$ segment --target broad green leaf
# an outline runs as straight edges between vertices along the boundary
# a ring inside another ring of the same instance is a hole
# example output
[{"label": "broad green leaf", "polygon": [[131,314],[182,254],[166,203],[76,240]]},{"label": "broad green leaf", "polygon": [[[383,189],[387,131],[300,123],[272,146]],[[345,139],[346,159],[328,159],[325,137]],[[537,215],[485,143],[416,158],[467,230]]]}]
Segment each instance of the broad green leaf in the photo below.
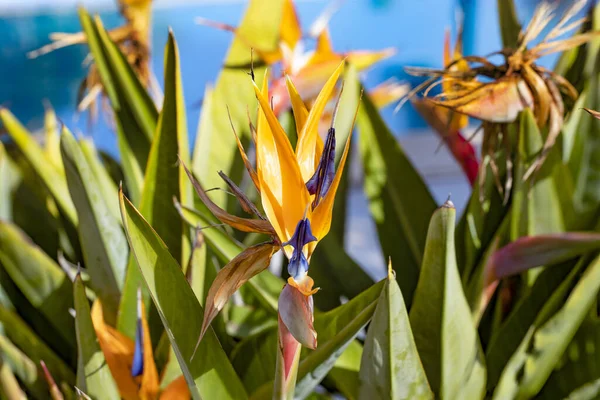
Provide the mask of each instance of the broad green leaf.
[{"label": "broad green leaf", "polygon": [[90,396],[97,399],[115,399],[120,397],[115,381],[112,376],[104,355],[98,342],[91,317],[90,305],[85,292],[85,287],[80,276],[77,275],[74,282],[73,294],[75,305],[76,318],[75,316],[79,359],[77,363],[83,367],[79,371],[82,375],[78,374],[77,381],[77,387],[82,390]]},{"label": "broad green leaf", "polygon": [[[345,304],[327,312],[315,314],[314,326],[317,333],[318,347],[312,351],[305,349],[301,358],[298,371],[295,394],[296,398],[306,398],[324,378],[334,366],[336,362],[343,353],[348,348],[361,330],[370,320],[375,310],[381,292],[385,282],[383,281],[375,284],[365,291]],[[273,387],[272,382],[266,382],[252,394],[251,399],[266,399],[271,398]],[[268,336],[269,331],[260,334],[271,341],[269,346],[276,346],[276,329],[273,336]],[[271,362],[273,372],[275,365],[275,351],[272,360],[262,358],[264,369]],[[264,347],[267,340],[263,338],[260,345]],[[359,379],[357,373],[355,379]]]},{"label": "broad green leaf", "polygon": [[[173,198],[185,205],[191,205],[192,199],[191,185],[179,161],[187,162],[189,152],[184,98],[180,70],[178,48],[171,32],[165,50],[165,91],[163,107],[159,117],[156,133],[153,138],[147,164],[139,211],[165,242],[172,256],[182,264],[189,259],[189,229],[180,218],[173,202]],[[139,270],[136,266],[134,257],[131,255],[128,262],[126,279],[119,311],[118,329],[130,337],[134,337],[136,321],[136,294],[142,280]]]},{"label": "broad green leaf", "polygon": [[[43,360],[59,385],[63,383],[71,387],[75,384],[75,376],[72,370],[28,325],[15,313],[0,305],[0,323],[2,326],[5,337],[29,359],[33,362],[35,366],[39,365],[40,360]],[[0,340],[3,339],[6,344],[7,340],[0,336]]]},{"label": "broad green leaf", "polygon": [[203,316],[203,310],[188,283],[180,267],[170,253],[165,244],[130,202],[120,193],[122,216],[128,239],[154,303],[162,321],[193,398],[238,399],[247,398],[244,388],[219,343],[213,331],[209,329],[200,344],[194,358],[191,358],[199,335]]},{"label": "broad green leaf", "polygon": [[[538,393],[560,360],[572,339],[592,307],[596,304],[598,293],[600,289],[600,257],[596,257],[587,267],[579,280],[566,299],[560,289],[554,293],[551,299],[544,307],[529,330],[517,351],[513,354],[504,371],[494,394],[494,398],[531,398]],[[564,280],[563,285],[568,286],[570,280]]]},{"label": "broad green leaf", "polygon": [[114,112],[117,131],[117,141],[121,156],[127,190],[134,199],[139,202],[143,185],[143,178],[150,148],[150,142],[156,128],[158,113],[148,94],[136,76],[133,70],[116,45],[110,40],[99,19],[93,20],[85,10],[79,9],[79,15],[81,24],[94,59],[94,64],[98,70],[104,89],[110,101]]},{"label": "broad green leaf", "polygon": [[58,265],[39,248],[32,243],[19,228],[7,222],[0,222],[0,261],[12,280],[27,299],[50,323],[69,347],[75,348],[74,325],[73,318],[68,314],[68,309],[73,307],[72,286],[70,281]]},{"label": "broad green leaf", "polygon": [[364,190],[368,200],[371,214],[376,224],[379,238],[384,256],[391,257],[407,306],[410,307],[419,275],[429,218],[436,205],[425,184],[404,153],[401,147],[387,127],[368,96],[363,96],[357,122],[359,133],[359,145],[364,171]]},{"label": "broad green leaf", "polygon": [[79,144],[88,164],[92,170],[98,182],[104,201],[107,205],[109,210],[114,218],[120,222],[120,216],[118,200],[118,188],[110,176],[109,173],[102,163],[96,149],[93,141],[89,138],[83,138],[79,140]]},{"label": "broad green leaf", "polygon": [[[268,0],[251,0],[249,3],[224,62],[226,66],[248,65],[248,68],[224,68],[218,77],[213,92],[206,91],[193,157],[192,171],[206,188],[218,187],[226,189],[225,185],[216,172],[221,170],[235,182],[240,182],[244,169],[227,113],[228,106],[234,128],[244,142],[248,142],[250,138],[247,107],[255,107],[256,101],[251,81],[247,73],[251,63],[251,47],[267,50],[276,48],[279,37],[283,1]],[[225,194],[216,192],[213,200],[220,206],[225,206],[228,200]],[[264,68],[254,68],[255,77],[263,77]],[[231,199],[229,204],[234,204],[235,199]]]},{"label": "broad green leaf", "polygon": [[519,34],[521,30],[521,25],[520,25],[513,0],[497,0],[500,31],[502,39],[503,48],[516,48],[518,41]]},{"label": "broad green leaf", "polygon": [[233,305],[229,310],[227,322],[227,331],[232,337],[241,338],[245,338],[259,333],[267,329],[277,326],[277,318],[263,309],[248,305]]},{"label": "broad green leaf", "polygon": [[410,312],[410,321],[416,345],[432,389],[437,396],[443,399],[466,398],[480,398],[485,392],[485,366],[476,329],[471,316],[471,312],[463,291],[456,263],[454,243],[455,211],[452,203],[448,201],[433,214],[429,228],[421,273]]},{"label": "broad green leaf", "polygon": [[27,161],[49,191],[56,201],[62,212],[68,220],[73,226],[77,226],[78,222],[75,207],[70,197],[65,178],[52,162],[48,159],[43,150],[33,137],[7,109],[0,109],[0,120],[6,129],[12,139],[17,145]]},{"label": "broad green leaf", "polygon": [[76,207],[80,222],[78,228],[85,266],[91,278],[90,284],[102,302],[105,318],[111,324],[115,323],[120,297],[121,289],[124,279],[128,253],[127,243],[120,223],[112,215],[102,195],[98,180],[75,139],[67,129],[63,128],[61,143],[61,150],[70,192]]},{"label": "broad green leaf", "polygon": [[371,323],[367,335],[363,351],[360,372],[360,398],[367,399],[434,399],[412,335],[408,314],[400,289],[396,281],[390,265],[388,275],[388,279],[382,291]]}]

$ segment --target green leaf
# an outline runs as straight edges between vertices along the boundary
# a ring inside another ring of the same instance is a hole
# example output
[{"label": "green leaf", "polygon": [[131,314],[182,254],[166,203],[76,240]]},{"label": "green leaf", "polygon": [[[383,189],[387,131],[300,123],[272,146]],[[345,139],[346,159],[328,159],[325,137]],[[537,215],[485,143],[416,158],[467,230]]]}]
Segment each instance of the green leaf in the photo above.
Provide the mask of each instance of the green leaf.
[{"label": "green leaf", "polygon": [[410,312],[410,321],[415,341],[431,387],[437,397],[448,399],[461,398],[481,398],[485,392],[485,365],[482,358],[479,340],[470,309],[464,294],[457,267],[454,244],[455,210],[452,203],[448,201],[433,214],[429,228],[421,273]]},{"label": "green leaf", "polygon": [[359,132],[359,145],[364,171],[364,190],[368,200],[371,214],[377,226],[378,234],[384,256],[391,256],[408,309],[410,306],[419,275],[429,218],[436,205],[427,187],[404,153],[400,146],[383,121],[376,108],[368,97],[364,95],[357,121]]},{"label": "green leaf", "polygon": [[194,358],[191,358],[202,324],[203,310],[188,283],[180,267],[170,253],[165,244],[130,202],[120,193],[122,216],[128,239],[154,303],[159,314],[194,399],[204,398],[209,399],[242,399],[247,398],[244,388],[219,343],[213,331],[209,329],[200,344]]},{"label": "green leaf", "polygon": [[500,31],[502,39],[503,48],[516,48],[521,27],[516,12],[514,2],[513,0],[497,0]]},{"label": "green leaf", "polygon": [[429,386],[426,375],[420,360],[411,330],[408,314],[400,289],[391,270],[391,264],[387,282],[382,291],[371,323],[368,332],[363,351],[360,372],[360,397],[366,399],[433,399],[433,394]]},{"label": "green leaf", "polygon": [[72,287],[71,283],[65,274],[56,263],[39,248],[32,243],[19,228],[9,223],[0,221],[0,261],[12,280],[27,299],[50,323],[68,347],[75,349],[74,324],[73,319],[68,313],[68,309],[73,307]]},{"label": "green leaf", "polygon": [[[59,385],[62,383],[72,387],[75,383],[75,375],[71,369],[23,320],[15,313],[0,305],[0,323],[3,327],[4,335],[28,358],[37,366],[40,360],[44,361]],[[2,347],[2,343],[0,343],[0,348]],[[0,336],[3,340],[4,337]]]},{"label": "green leaf", "polygon": [[[163,108],[160,114],[156,132],[152,141],[144,182],[139,211],[165,242],[172,256],[181,263],[187,262],[190,253],[189,238],[189,229],[179,216],[173,203],[173,199],[190,206],[192,201],[192,190],[191,185],[179,161],[187,162],[189,152],[184,98],[180,70],[178,48],[171,32],[165,50],[165,92]],[[135,266],[135,258],[131,255],[128,262],[126,279],[119,311],[118,329],[133,338],[135,334],[136,324],[136,293],[142,281],[139,269]]]},{"label": "green leaf", "polygon": [[88,164],[92,170],[98,182],[104,201],[107,205],[109,210],[114,218],[120,222],[120,215],[118,199],[118,187],[111,178],[109,173],[101,161],[93,141],[89,138],[83,138],[79,140],[79,144],[82,151]]},{"label": "green leaf", "polygon": [[111,41],[98,18],[94,21],[85,10],[79,9],[79,15],[81,24],[94,59],[94,64],[98,70],[104,89],[111,102],[115,117],[117,132],[117,141],[122,161],[127,189],[132,197],[139,202],[143,185],[143,178],[150,148],[150,142],[156,129],[158,113],[151,99],[126,59],[115,44]]},{"label": "green leaf", "polygon": [[[324,378],[334,366],[336,362],[342,354],[353,342],[360,330],[369,322],[372,317],[385,282],[383,281],[374,285],[345,304],[327,312],[315,314],[314,328],[317,332],[318,344],[317,349],[313,351],[306,349],[302,356],[299,366],[295,394],[296,398],[306,398]],[[252,394],[251,399],[266,399],[271,398],[273,387],[272,382],[266,382]],[[276,349],[277,338],[275,329],[275,334],[267,337],[269,331],[260,334],[265,335],[260,342],[263,347],[269,346]],[[275,362],[275,350],[272,359],[262,359],[263,364],[262,368],[272,368],[274,372]],[[267,346],[265,337],[270,338]]]},{"label": "green leaf", "polygon": [[8,110],[0,108],[0,120],[3,124],[11,138],[17,145],[29,164],[55,199],[62,212],[73,226],[77,226],[78,222],[75,207],[70,197],[65,178],[45,154],[43,150],[33,137]]},{"label": "green leaf", "polygon": [[74,282],[73,294],[75,305],[76,319],[75,317],[79,359],[78,364],[82,366],[79,372],[83,374],[77,376],[77,387],[92,397],[99,399],[115,399],[120,397],[116,383],[112,376],[104,355],[98,342],[91,317],[91,313],[90,306],[85,291],[85,287],[80,276],[77,275]]},{"label": "green leaf", "polygon": [[[564,295],[560,289],[554,293],[551,299],[542,310],[531,327],[518,349],[512,356],[504,371],[494,394],[495,398],[531,398],[539,392],[561,358],[575,334],[592,307],[596,304],[598,293],[600,289],[600,257],[596,257],[589,265],[565,301]],[[569,280],[565,280],[562,286],[569,286]],[[559,309],[554,314],[554,309]]]},{"label": "green leaf", "polygon": [[[243,141],[249,141],[250,135],[248,124],[247,107],[253,107],[256,103],[251,81],[247,73],[248,69],[223,68],[218,76],[213,92],[206,91],[193,157],[192,171],[206,188],[218,187],[226,189],[225,185],[216,172],[220,169],[235,182],[241,181],[244,169],[225,107],[228,106],[234,128]],[[267,50],[276,49],[279,38],[283,2],[272,0],[251,0],[249,3],[223,65],[251,65],[251,47]],[[225,206],[228,200],[224,193],[217,192],[212,199],[220,206]],[[264,76],[264,67],[254,69],[255,77]],[[230,199],[230,205],[235,204],[235,199]]]},{"label": "green leaf", "polygon": [[98,180],[75,139],[67,129],[63,128],[61,143],[61,150],[70,192],[77,209],[79,220],[78,232],[82,248],[85,265],[91,279],[90,284],[101,300],[105,317],[109,324],[115,324],[120,297],[120,291],[123,284],[128,253],[127,243],[120,223],[112,215],[102,195]]}]

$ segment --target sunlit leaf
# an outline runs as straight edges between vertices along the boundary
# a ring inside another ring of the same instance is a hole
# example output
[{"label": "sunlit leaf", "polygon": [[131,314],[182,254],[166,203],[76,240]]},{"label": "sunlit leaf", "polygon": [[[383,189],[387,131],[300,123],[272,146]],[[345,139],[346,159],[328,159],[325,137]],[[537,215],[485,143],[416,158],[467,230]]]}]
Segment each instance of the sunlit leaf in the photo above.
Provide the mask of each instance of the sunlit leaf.
[{"label": "sunlit leaf", "polygon": [[360,398],[425,399],[433,399],[433,394],[429,386],[426,375],[420,360],[411,330],[409,319],[402,295],[390,265],[388,275],[388,279],[382,291],[371,323],[368,332],[363,351],[360,372]]},{"label": "sunlit leaf", "polygon": [[82,366],[79,372],[84,374],[77,377],[77,387],[95,398],[102,399],[114,399],[120,397],[115,381],[112,376],[104,356],[97,339],[91,317],[91,312],[89,302],[85,293],[85,288],[80,276],[77,276],[74,283],[74,297],[76,317],[76,327],[79,359],[78,364]]},{"label": "sunlit leaf", "polygon": [[122,216],[127,235],[147,287],[162,321],[187,382],[193,398],[227,398],[242,399],[247,397],[242,385],[213,332],[209,330],[200,344],[194,358],[191,358],[200,332],[203,310],[188,283],[181,269],[168,250],[165,244],[134,207],[121,193],[120,195]]},{"label": "sunlit leaf", "polygon": [[449,200],[433,214],[429,228],[421,273],[410,313],[410,320],[415,342],[433,392],[441,398],[478,398],[484,395],[486,377],[485,366],[477,332],[471,317],[471,312],[463,291],[456,263],[454,241],[455,209]]},{"label": "sunlit leaf", "polygon": [[90,285],[102,301],[107,320],[113,323],[116,319],[121,290],[123,284],[128,253],[127,243],[120,223],[112,215],[102,195],[98,180],[75,139],[67,129],[63,128],[61,140],[61,150],[70,192],[76,207],[79,218],[78,231],[83,253],[86,268],[91,278]]}]

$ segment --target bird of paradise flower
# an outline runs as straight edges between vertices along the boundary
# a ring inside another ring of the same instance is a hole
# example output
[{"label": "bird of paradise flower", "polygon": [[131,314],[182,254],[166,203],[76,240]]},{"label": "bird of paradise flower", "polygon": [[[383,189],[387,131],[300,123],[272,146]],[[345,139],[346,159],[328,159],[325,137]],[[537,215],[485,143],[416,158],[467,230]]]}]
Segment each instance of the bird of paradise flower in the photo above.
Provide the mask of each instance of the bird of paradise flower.
[{"label": "bird of paradise flower", "polygon": [[337,170],[335,166],[335,128],[329,128],[325,141],[321,139],[318,130],[320,120],[344,67],[343,61],[336,68],[319,93],[312,108],[308,111],[291,79],[287,79],[286,84],[293,109],[298,133],[298,142],[294,149],[271,107],[268,98],[268,77],[266,73],[261,90],[254,83],[254,88],[260,107],[253,139],[256,151],[256,170],[252,165],[239,139],[237,143],[244,163],[254,185],[260,195],[264,215],[224,173],[220,173],[245,210],[253,214],[256,218],[244,218],[229,214],[210,199],[202,186],[186,168],[187,173],[199,197],[211,212],[222,222],[240,231],[266,234],[271,237],[270,241],[247,248],[218,273],[208,292],[199,343],[214,318],[225,305],[229,297],[251,278],[268,267],[272,256],[277,250],[282,249],[288,260],[289,277],[279,299],[279,333],[280,367],[284,373],[285,386],[289,388],[293,375],[293,365],[297,364],[301,345],[314,349],[317,345],[317,334],[313,326],[313,294],[317,292],[313,280],[308,274],[309,262],[318,242],[326,236],[330,228],[335,195],[341,179],[350,146],[350,134],[347,140]]},{"label": "bird of paradise flower", "polygon": [[[328,22],[340,6],[341,1],[332,2],[305,33],[302,29],[293,0],[284,0],[279,32],[279,41],[277,47],[273,50],[266,49],[250,40],[234,26],[201,18],[195,20],[200,24],[232,32],[258,55],[261,61],[279,72],[273,75],[271,89],[269,93],[275,115],[279,115],[292,107],[287,91],[287,76],[292,80],[300,96],[310,109],[320,89],[342,60],[354,65],[360,72],[395,54],[395,49],[387,48],[379,51],[357,50],[342,53],[334,50],[328,30]],[[391,80],[381,84],[368,93],[378,107],[382,108],[396,101],[408,91],[407,85]],[[331,107],[323,114],[326,121],[331,117]],[[310,42],[315,42],[315,50],[309,50]],[[330,100],[334,99],[339,92],[333,91]]]}]

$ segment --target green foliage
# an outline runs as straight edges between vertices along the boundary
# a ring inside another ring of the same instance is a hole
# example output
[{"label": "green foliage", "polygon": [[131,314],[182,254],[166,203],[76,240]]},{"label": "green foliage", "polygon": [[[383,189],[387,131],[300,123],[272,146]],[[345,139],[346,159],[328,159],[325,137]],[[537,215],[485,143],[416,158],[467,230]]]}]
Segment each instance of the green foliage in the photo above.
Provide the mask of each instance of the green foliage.
[{"label": "green foliage", "polygon": [[[124,377],[142,393],[146,377],[130,377],[136,345],[157,366],[159,398],[230,399],[277,399],[278,331],[279,295],[288,278],[265,269],[248,280],[221,309],[199,343],[198,339],[213,280],[219,272],[250,245],[267,241],[264,235],[234,232],[193,195],[192,186],[196,179],[206,188],[228,189],[243,201],[258,197],[245,173],[229,120],[252,158],[251,123],[256,123],[256,101],[248,71],[251,65],[250,45],[256,46],[254,75],[261,78],[265,62],[258,55],[278,48],[284,0],[251,0],[214,87],[206,89],[194,150],[189,147],[179,49],[171,31],[165,49],[164,100],[156,104],[99,18],[80,10],[80,19],[115,125],[119,155],[114,159],[96,150],[92,139],[74,137],[66,127],[58,129],[55,115],[48,109],[43,140],[28,130],[6,109],[0,109],[0,119],[9,139],[0,144],[0,395],[10,398],[48,399],[51,378],[66,398],[74,398],[75,386],[93,398],[120,398]],[[507,148],[497,151],[495,165],[486,154],[471,196],[459,221],[451,201],[438,208],[427,186],[363,89],[356,66],[347,64],[335,125],[337,138],[335,165],[339,165],[346,138],[353,136],[355,115],[358,142],[349,156],[362,162],[363,187],[382,250],[394,269],[378,284],[346,253],[345,242],[351,164],[348,160],[336,196],[331,229],[311,256],[311,275],[322,290],[313,295],[317,349],[302,348],[292,366],[295,385],[280,395],[300,399],[379,399],[596,398],[600,389],[600,325],[598,321],[600,282],[600,198],[598,190],[599,123],[579,108],[598,108],[598,40],[564,55],[556,69],[583,90],[568,112],[561,136],[538,173],[526,181],[522,177],[539,154],[546,135],[530,110],[523,111],[514,123],[506,124]],[[503,43],[508,47],[517,41],[519,25],[512,2],[498,1]],[[212,200],[231,214],[241,215],[245,207],[222,190],[211,192]],[[280,118],[293,128],[286,133],[296,141],[295,117],[289,112]],[[221,169],[242,189],[227,186],[217,175]],[[506,194],[498,191],[500,179],[513,181]],[[598,27],[598,6],[585,30]],[[140,327],[146,323],[150,337],[140,341]],[[102,304],[103,322],[90,313]],[[114,371],[115,358],[127,367]],[[112,341],[108,347],[101,333],[108,333]],[[40,362],[44,362],[52,378],[45,375]],[[188,178],[183,165],[193,167]]]}]

